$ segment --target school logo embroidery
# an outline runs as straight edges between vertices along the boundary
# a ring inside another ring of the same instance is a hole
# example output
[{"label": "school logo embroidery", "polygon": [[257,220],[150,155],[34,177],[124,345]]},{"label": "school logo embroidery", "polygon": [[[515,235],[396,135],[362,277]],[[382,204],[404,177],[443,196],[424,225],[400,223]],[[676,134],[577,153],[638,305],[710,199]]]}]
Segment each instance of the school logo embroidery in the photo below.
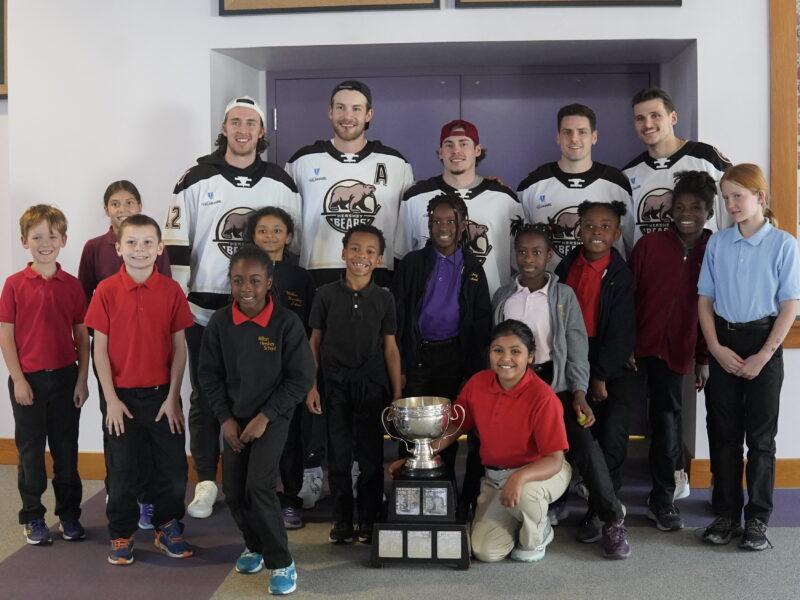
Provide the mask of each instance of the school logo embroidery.
[{"label": "school logo embroidery", "polygon": [[248,220],[249,214],[253,212],[253,208],[243,207],[237,207],[229,211],[222,216],[217,224],[213,241],[217,244],[219,249],[226,257],[231,258],[236,251],[244,245],[243,234]]},{"label": "school logo embroidery", "polygon": [[672,203],[672,190],[665,188],[656,188],[643,195],[638,205],[636,214],[637,224],[643,235],[654,232],[666,230],[672,221],[670,214]]},{"label": "school logo embroidery", "polygon": [[579,237],[580,231],[579,217],[577,210],[577,206],[571,206],[561,210],[553,217],[548,217],[548,223],[551,227],[554,251],[560,258],[564,258],[571,250],[581,244]]},{"label": "school logo embroidery", "polygon": [[381,207],[376,200],[375,194],[376,186],[356,180],[347,179],[338,182],[329,188],[325,195],[322,216],[324,216],[329,225],[339,232],[344,233],[351,227],[357,224],[372,224]]},{"label": "school logo embroidery", "polygon": [[238,176],[233,178],[236,182],[237,187],[242,187],[247,188],[251,187],[249,183],[253,180],[251,178],[244,176]]},{"label": "school logo embroidery", "polygon": [[468,219],[466,223],[469,240],[467,246],[480,263],[483,264],[493,247],[490,243],[488,235],[489,229],[486,225],[477,223]]},{"label": "school logo embroidery", "polygon": [[259,344],[263,350],[271,352],[275,352],[277,349],[277,345],[271,341],[269,337],[265,336],[258,336],[257,339]]}]

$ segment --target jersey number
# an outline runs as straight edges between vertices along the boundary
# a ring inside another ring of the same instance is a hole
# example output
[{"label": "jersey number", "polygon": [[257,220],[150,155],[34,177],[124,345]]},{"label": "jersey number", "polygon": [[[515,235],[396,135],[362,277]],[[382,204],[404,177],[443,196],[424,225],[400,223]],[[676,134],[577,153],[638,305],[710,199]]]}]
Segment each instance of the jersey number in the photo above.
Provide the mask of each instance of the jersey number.
[{"label": "jersey number", "polygon": [[176,206],[170,207],[170,213],[167,218],[165,229],[178,229],[181,227],[180,222],[180,207]]}]

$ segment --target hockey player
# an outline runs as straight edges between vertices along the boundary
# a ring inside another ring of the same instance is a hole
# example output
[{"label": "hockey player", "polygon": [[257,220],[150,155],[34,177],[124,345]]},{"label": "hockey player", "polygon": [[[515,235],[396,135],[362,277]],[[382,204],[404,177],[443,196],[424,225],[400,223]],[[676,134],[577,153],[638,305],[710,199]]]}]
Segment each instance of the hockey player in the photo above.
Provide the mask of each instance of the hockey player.
[{"label": "hockey player", "polygon": [[[636,94],[632,101],[635,131],[647,149],[622,168],[632,187],[635,225],[634,244],[645,234],[668,229],[671,221],[672,192],[675,174],[682,171],[705,171],[717,182],[731,165],[730,161],[711,145],[699,142],[678,138],[673,131],[678,119],[674,103],[667,92],[658,88],[645,88]],[[719,193],[714,211],[715,218],[710,219],[706,226],[713,231],[727,227],[732,223]]]},{"label": "hockey player", "polygon": [[[373,116],[372,97],[369,87],[360,81],[348,80],[338,84],[332,91],[328,113],[335,134],[331,140],[319,140],[297,151],[286,164],[286,171],[293,177],[303,199],[302,227],[304,235],[300,250],[300,266],[310,271],[318,286],[334,281],[341,275],[341,238],[350,227],[359,224],[372,225],[385,232],[387,260],[394,256],[394,233],[400,200],[403,194],[413,183],[412,167],[397,150],[383,145],[380,141],[367,141],[365,133]],[[394,261],[388,260],[374,272],[377,283],[384,285],[389,283]]]},{"label": "hockey player", "polygon": [[[250,213],[268,204],[286,210],[297,222],[301,211],[301,200],[293,181],[279,166],[262,160],[259,155],[266,149],[264,111],[251,97],[243,96],[234,99],[227,105],[215,152],[197,159],[198,164],[186,171],[176,185],[164,228],[164,242],[170,257],[173,277],[186,290],[195,325],[186,330],[192,391],[189,418],[190,446],[198,479],[195,495],[186,512],[192,517],[205,518],[211,515],[217,494],[216,477],[220,448],[219,444],[220,426],[198,386],[197,369],[202,334],[212,314],[229,303],[228,271],[230,258],[243,244],[243,234]],[[295,232],[295,240],[300,239],[300,232]]]},{"label": "hockey player", "polygon": [[483,266],[487,279],[490,295],[511,277],[512,253],[512,236],[510,230],[512,222],[523,218],[522,208],[512,190],[495,180],[482,177],[476,173],[477,164],[484,158],[486,153],[480,143],[478,131],[474,124],[463,120],[455,120],[443,125],[440,134],[440,145],[437,151],[443,167],[442,175],[419,182],[406,192],[402,201],[396,235],[395,258],[402,259],[409,251],[418,250],[425,246],[429,238],[428,215],[427,209],[429,200],[443,193],[460,195],[468,209],[467,232],[469,236],[467,247]]},{"label": "hockey player", "polygon": [[553,271],[560,261],[575,247],[581,244],[577,208],[583,201],[602,202],[622,201],[628,209],[628,215],[622,218],[622,238],[614,245],[623,257],[627,257],[632,247],[634,226],[630,186],[622,173],[616,168],[592,160],[592,148],[597,142],[596,116],[592,109],[582,104],[571,104],[560,108],[557,117],[557,134],[556,141],[561,151],[561,158],[557,161],[542,165],[528,175],[519,185],[517,189],[528,223],[549,223],[553,246],[553,257],[548,264],[548,270]]}]

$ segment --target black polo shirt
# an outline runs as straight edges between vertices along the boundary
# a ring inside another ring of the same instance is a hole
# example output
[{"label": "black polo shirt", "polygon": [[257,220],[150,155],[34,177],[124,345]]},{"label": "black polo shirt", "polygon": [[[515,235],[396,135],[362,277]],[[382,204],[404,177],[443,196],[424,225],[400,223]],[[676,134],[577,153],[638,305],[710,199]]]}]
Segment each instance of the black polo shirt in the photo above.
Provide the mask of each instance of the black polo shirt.
[{"label": "black polo shirt", "polygon": [[321,359],[322,367],[346,368],[351,369],[358,368],[375,355],[383,353],[383,335],[396,335],[396,316],[394,298],[387,289],[379,287],[373,281],[361,291],[353,291],[342,279],[319,287],[313,301],[309,322],[311,328],[323,331],[323,338],[321,348]]}]

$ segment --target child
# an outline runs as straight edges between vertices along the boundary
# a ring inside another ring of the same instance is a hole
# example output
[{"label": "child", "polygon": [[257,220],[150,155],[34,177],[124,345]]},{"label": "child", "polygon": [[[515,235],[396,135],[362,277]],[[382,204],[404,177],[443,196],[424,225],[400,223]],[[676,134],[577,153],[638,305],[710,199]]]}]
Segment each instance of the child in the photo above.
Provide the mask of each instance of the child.
[{"label": "child", "polygon": [[[307,330],[309,313],[315,290],[314,282],[309,273],[298,265],[298,257],[288,251],[294,235],[294,223],[290,215],[279,207],[268,206],[252,212],[249,216],[244,238],[253,243],[269,255],[273,265],[271,294],[281,306],[295,312]],[[300,496],[305,481],[314,478],[318,483],[315,489],[321,489],[322,471],[318,458],[324,450],[324,422],[320,422],[320,417],[311,414],[305,410],[295,410],[280,463],[280,469],[283,492],[279,495],[284,522],[287,529],[295,529],[303,527],[302,511],[303,501]],[[304,475],[303,429],[310,433],[318,432],[323,441],[315,449],[304,456],[314,456],[316,464],[306,464],[308,477]],[[312,493],[312,489],[306,488],[305,493]]]},{"label": "child", "polygon": [[[635,374],[627,365],[635,344],[635,319],[631,271],[613,244],[621,237],[620,223],[627,210],[624,203],[616,201],[610,203],[585,201],[578,206],[581,246],[572,249],[556,269],[556,275],[574,290],[580,306],[589,342],[590,377],[588,399],[596,420],[591,430],[603,451],[616,496],[621,488],[621,471],[627,452],[631,400],[635,396],[636,382]],[[591,506],[580,527],[587,533],[594,527],[597,536],[601,535],[599,521]]]},{"label": "child", "polygon": [[[373,526],[380,508],[383,490],[383,434],[381,412],[388,402],[401,397],[400,355],[395,339],[396,327],[395,303],[392,294],[372,281],[373,270],[382,263],[385,244],[383,233],[372,225],[358,224],[348,229],[343,238],[342,258],[347,266],[343,279],[322,286],[315,297],[309,321],[312,330],[310,344],[316,362],[321,368],[324,387],[328,429],[329,484],[333,498],[334,523],[329,536],[330,543],[351,543],[353,539],[353,497],[351,481],[351,469],[354,449],[359,462],[360,472],[357,483],[358,537],[362,543],[371,543]],[[322,414],[320,395],[315,385],[308,394],[307,405],[311,413]]]},{"label": "child", "polygon": [[83,322],[86,305],[79,281],[62,270],[57,260],[60,250],[66,243],[67,220],[61,211],[49,205],[36,205],[27,209],[20,219],[21,242],[24,248],[30,251],[33,259],[26,268],[7,279],[0,297],[0,346],[9,374],[8,384],[15,423],[15,442],[19,456],[18,487],[22,502],[19,518],[28,544],[45,545],[52,541],[44,517],[46,510],[40,499],[47,487],[45,464],[45,444],[49,445],[54,470],[53,485],[56,502],[55,514],[60,518],[60,530],[65,541],[77,541],[86,537],[80,521],[82,486],[77,467],[80,410],[88,396],[87,382],[89,345],[88,334]]},{"label": "child", "polygon": [[[84,246],[81,256],[78,273],[88,305],[99,282],[119,272],[123,260],[116,250],[117,234],[121,223],[129,216],[141,213],[142,206],[140,194],[134,184],[126,180],[119,180],[111,183],[106,189],[103,197],[104,211],[110,220],[109,230],[101,236],[88,240]],[[149,482],[152,462],[143,455],[142,469],[138,495],[140,512],[139,527],[143,529],[152,529],[153,495],[147,488]],[[156,266],[161,274],[172,277],[167,253],[163,253],[156,258]],[[106,404],[101,385],[98,380],[100,407],[104,417]],[[104,428],[103,442],[105,451],[107,444],[107,435]]]},{"label": "child", "polygon": [[[736,224],[712,236],[708,243],[698,285],[700,325],[711,355],[709,380],[706,389],[707,424],[714,479],[712,506],[717,517],[704,531],[702,540],[712,544],[727,544],[739,527],[743,505],[745,525],[740,547],[751,550],[762,550],[772,546],[767,537],[767,526],[772,509],[775,472],[775,438],[777,431],[779,399],[783,377],[782,343],[795,319],[800,291],[800,265],[796,239],[789,234],[776,228],[773,215],[767,206],[768,189],[766,180],[758,165],[740,164],[730,168],[721,179],[721,188],[726,210]],[[748,504],[744,505],[742,488],[742,440],[748,445],[746,473]]]},{"label": "child", "polygon": [[[118,272],[123,262],[116,250],[117,235],[120,225],[129,216],[141,213],[142,207],[141,197],[135,185],[127,180],[120,180],[111,183],[106,189],[103,198],[104,211],[110,222],[109,230],[104,234],[87,241],[82,252],[78,272],[78,276],[85,292],[87,304],[91,301],[92,296],[99,282]],[[167,253],[162,253],[156,260],[156,268],[163,274],[172,277]]]},{"label": "child", "polygon": [[516,231],[514,241],[519,275],[495,293],[493,300],[495,322],[501,322],[508,318],[522,321],[532,329],[536,344],[536,361],[532,368],[542,380],[551,385],[562,403],[569,450],[566,458],[582,472],[589,494],[590,510],[605,523],[598,533],[593,519],[588,521],[588,527],[581,527],[578,532],[578,540],[589,544],[602,538],[603,556],[612,559],[625,559],[631,554],[624,523],[624,512],[614,490],[602,450],[589,429],[595,422],[594,415],[585,398],[589,380],[588,339],[578,300],[570,287],[559,282],[557,276],[545,270],[553,255],[550,227],[542,223],[523,226]]},{"label": "child", "polygon": [[653,486],[648,503],[648,515],[661,531],[674,531],[683,528],[679,510],[674,504],[676,485],[675,472],[682,468],[682,441],[681,409],[685,375],[692,373],[696,359],[697,389],[702,389],[707,377],[707,354],[703,338],[698,336],[697,299],[697,284],[706,244],[712,232],[703,225],[712,217],[717,185],[709,174],[699,171],[683,171],[674,176],[675,184],[670,215],[672,220],[669,229],[644,235],[634,248],[630,261],[634,281],[637,328],[635,364],[640,377],[647,381],[650,401],[649,412],[651,439],[649,458]]},{"label": "child", "polygon": [[107,513],[111,543],[108,561],[113,565],[133,564],[133,535],[137,528],[139,512],[136,502],[141,464],[148,460],[153,462],[151,482],[155,503],[152,521],[156,526],[155,545],[171,557],[180,558],[191,556],[192,550],[182,537],[187,467],[182,409],[179,395],[186,358],[184,330],[194,322],[179,284],[154,270],[156,257],[163,252],[160,227],[152,218],[142,214],[130,216],[120,224],[116,247],[124,262],[120,272],[100,282],[87,312],[85,324],[94,330],[94,361],[106,401],[108,494]]},{"label": "child", "polygon": [[304,327],[295,314],[274,302],[270,295],[273,278],[272,260],[258,247],[246,246],[234,253],[230,263],[230,284],[233,303],[215,312],[208,323],[201,348],[199,372],[202,389],[220,423],[224,441],[223,456],[223,484],[226,501],[246,543],[246,548],[235,564],[240,573],[256,573],[265,565],[272,570],[268,590],[273,594],[289,594],[297,588],[295,566],[288,548],[288,542],[276,489],[279,459],[291,427],[296,405],[302,402],[311,387],[315,370]]},{"label": "child", "polygon": [[[430,243],[423,248],[407,254],[397,269],[392,287],[397,307],[398,337],[401,359],[401,370],[405,378],[404,396],[439,396],[454,400],[464,380],[483,368],[491,318],[491,308],[486,276],[479,260],[466,247],[469,241],[465,233],[468,216],[465,202],[456,194],[440,194],[431,199],[427,206]],[[477,447],[468,460],[459,511],[463,517],[477,498],[482,474]],[[451,474],[455,463],[457,442],[447,448],[442,457]]]},{"label": "child", "polygon": [[[548,504],[564,494],[571,477],[571,468],[563,457],[568,448],[561,403],[551,389],[527,368],[534,362],[534,335],[525,324],[511,319],[498,324],[490,334],[489,353],[490,369],[475,374],[462,389],[456,402],[466,413],[463,430],[481,429],[481,457],[486,467],[471,533],[471,547],[476,558],[485,562],[499,562],[509,555],[512,560],[531,563],[542,560],[555,535],[547,517]],[[445,436],[434,442],[434,451],[441,452],[455,440],[458,424],[450,423]],[[391,464],[390,471],[395,472],[403,460]]]}]

